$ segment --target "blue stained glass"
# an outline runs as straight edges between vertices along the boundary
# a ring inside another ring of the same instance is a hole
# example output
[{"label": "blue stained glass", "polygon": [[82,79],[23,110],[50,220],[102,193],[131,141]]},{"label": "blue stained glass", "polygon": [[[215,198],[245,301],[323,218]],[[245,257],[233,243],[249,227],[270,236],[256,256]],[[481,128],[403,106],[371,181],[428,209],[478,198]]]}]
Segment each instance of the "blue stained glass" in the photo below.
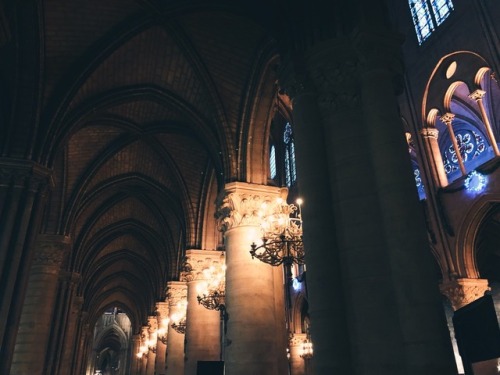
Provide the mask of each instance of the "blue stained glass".
[{"label": "blue stained glass", "polygon": [[[457,141],[459,152],[463,160],[464,164],[480,156],[487,148],[486,143],[482,137],[473,130],[460,130],[455,133],[455,137]],[[444,152],[443,159],[445,170],[447,174],[453,173],[459,169],[458,158],[452,143],[450,141]]]},{"label": "blue stained glass", "polygon": [[436,21],[438,26],[445,20],[454,8],[451,0],[432,0],[431,3],[434,13]]},{"label": "blue stained glass", "polygon": [[293,185],[296,181],[297,177],[296,168],[295,151],[293,139],[293,134],[292,129],[290,123],[287,123],[284,130],[285,155],[285,169],[286,185],[289,187]]},{"label": "blue stained glass", "polygon": [[277,174],[276,157],[276,152],[275,147],[276,146],[272,145],[270,151],[270,157],[269,161],[270,165],[270,175],[271,179],[274,179],[275,178]]},{"label": "blue stained glass", "polygon": [[426,195],[424,186],[422,182],[421,175],[421,173],[418,167],[414,167],[414,176],[418,194],[419,195],[419,199],[422,200],[426,199]]},{"label": "blue stained glass", "polygon": [[428,38],[434,29],[434,25],[433,21],[431,17],[430,10],[426,0],[410,0],[410,3],[409,3],[415,28],[419,43],[420,44]]}]

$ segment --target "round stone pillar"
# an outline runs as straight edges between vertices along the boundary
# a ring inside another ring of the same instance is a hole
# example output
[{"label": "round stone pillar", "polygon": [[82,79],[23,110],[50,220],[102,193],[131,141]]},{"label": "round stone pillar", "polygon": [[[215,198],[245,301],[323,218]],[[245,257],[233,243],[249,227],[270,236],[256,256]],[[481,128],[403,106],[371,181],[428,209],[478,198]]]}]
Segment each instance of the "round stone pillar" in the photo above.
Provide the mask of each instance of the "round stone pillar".
[{"label": "round stone pillar", "polygon": [[137,355],[139,352],[141,344],[141,338],[140,334],[136,334],[132,336],[132,348],[131,352],[132,358],[130,362],[131,362],[131,375],[138,375],[140,371],[140,364],[142,356],[140,357]]},{"label": "round stone pillar", "polygon": [[50,171],[34,162],[0,157],[0,210],[2,214],[0,218],[0,275],[0,330],[0,374],[9,374],[12,361],[18,327],[24,302],[31,264],[34,256],[34,243],[36,235],[39,231],[42,210],[45,203],[46,192],[50,184]]},{"label": "round stone pillar", "polygon": [[307,335],[304,333],[294,333],[291,338],[290,343],[290,356],[289,360],[290,364],[290,371],[291,375],[306,375],[306,367],[305,361],[301,356],[303,343],[306,341]]},{"label": "round stone pillar", "polygon": [[162,334],[165,341],[168,333],[168,325],[169,309],[168,302],[157,302],[157,324],[159,329],[163,329],[166,331],[160,331],[158,335],[156,355],[156,371],[155,369],[157,375],[166,375],[166,342],[162,342],[161,338]]},{"label": "round stone pillar", "polygon": [[[388,375],[446,375],[456,374],[449,336],[437,286],[434,265],[425,230],[425,223],[418,199],[406,142],[395,95],[397,78],[402,72],[400,64],[400,40],[389,32],[377,34],[359,30],[351,35],[323,41],[307,49],[301,61],[295,60],[295,80],[289,79],[291,85],[300,93],[305,91],[307,95],[296,95],[293,100],[294,120],[297,148],[298,171],[301,192],[304,196],[303,215],[311,325],[311,338],[314,343],[313,368],[319,374],[341,373],[363,375],[378,373]],[[330,186],[319,186],[312,171],[327,177]],[[327,168],[319,170],[315,161]],[[316,94],[316,104],[312,92]]]},{"label": "round stone pillar", "polygon": [[284,191],[279,188],[235,182],[227,184],[224,191],[219,197],[217,215],[221,229],[224,233],[226,256],[226,306],[228,314],[225,359],[225,374],[230,375],[281,375],[286,367],[286,345],[278,345],[286,342],[278,338],[285,335],[285,327],[278,322],[275,293],[284,293],[281,282],[281,290],[276,290],[272,266],[252,258],[249,252],[252,242],[260,243],[262,236],[260,229],[262,218],[276,203],[277,198],[283,198]]},{"label": "round stone pillar", "polygon": [[184,270],[181,274],[181,280],[187,282],[187,308],[186,317],[187,319],[185,349],[186,356],[185,363],[185,375],[196,375],[198,361],[220,361],[220,315],[219,311],[209,310],[199,304],[197,298],[200,289],[208,280],[206,278],[211,276],[210,271],[211,266],[215,271],[220,270],[223,260],[222,251],[194,250],[187,250]]},{"label": "round stone pillar", "polygon": [[448,185],[448,181],[444,167],[441,153],[438,142],[438,136],[439,132],[437,129],[429,127],[424,127],[420,132],[423,142],[425,149],[425,154],[427,163],[431,166],[431,170],[432,176],[435,182],[438,187],[444,187]]},{"label": "round stone pillar", "polygon": [[18,374],[43,374],[47,345],[53,321],[52,317],[53,313],[59,276],[61,265],[67,254],[69,243],[69,237],[53,235],[40,235],[36,243],[35,258],[32,266],[18,332],[12,365],[11,372]]},{"label": "round stone pillar", "polygon": [[157,321],[156,316],[148,316],[148,331],[147,329],[148,336],[148,341],[151,347],[147,354],[147,360],[146,375],[154,375],[155,371],[156,363],[156,359],[157,343],[157,338],[156,334],[157,326]]},{"label": "round stone pillar", "polygon": [[[184,374],[184,359],[185,335],[174,330],[170,324],[168,329],[167,340],[166,371],[166,375],[180,375]],[[185,282],[172,281],[167,283],[167,296],[169,307],[170,317],[175,316],[175,314],[185,314],[186,312],[184,307],[182,306],[181,301],[185,301],[187,298],[187,286]]]}]

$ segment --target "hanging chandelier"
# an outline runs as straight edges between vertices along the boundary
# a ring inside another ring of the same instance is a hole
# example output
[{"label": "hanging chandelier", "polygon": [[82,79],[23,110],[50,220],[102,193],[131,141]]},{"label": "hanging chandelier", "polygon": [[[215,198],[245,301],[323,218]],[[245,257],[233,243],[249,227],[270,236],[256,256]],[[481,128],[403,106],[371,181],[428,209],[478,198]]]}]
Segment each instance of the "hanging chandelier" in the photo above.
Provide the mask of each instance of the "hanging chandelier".
[{"label": "hanging chandelier", "polygon": [[198,294],[197,299],[199,304],[210,310],[214,310],[221,311],[225,309],[225,276],[226,266],[222,265],[217,268],[213,266],[203,271],[204,275],[205,281],[198,285],[197,290]]},{"label": "hanging chandelier", "polygon": [[170,321],[172,322],[171,327],[177,332],[185,335],[187,322],[186,317],[187,302],[186,300],[182,300],[177,303],[177,307],[178,311],[170,316]]},{"label": "hanging chandelier", "polygon": [[252,258],[256,258],[265,263],[275,266],[283,264],[291,266],[292,263],[300,264],[304,264],[304,249],[302,235],[301,199],[296,200],[297,206],[293,204],[288,204],[279,198],[276,211],[263,219],[261,226],[263,231],[262,244],[258,246],[255,242],[252,243],[250,253]]},{"label": "hanging chandelier", "polygon": [[312,358],[313,356],[313,345],[311,341],[309,340],[305,340],[302,345],[302,347],[300,350],[300,357],[301,357],[306,360],[308,360]]},{"label": "hanging chandelier", "polygon": [[167,343],[167,337],[168,327],[170,320],[169,318],[166,318],[162,319],[160,328],[158,328],[156,332],[158,340],[159,340],[164,344],[166,345]]},{"label": "hanging chandelier", "polygon": [[172,323],[171,327],[177,332],[181,334],[185,334],[186,330],[187,323],[186,321],[186,317],[184,317],[182,318],[176,322]]}]

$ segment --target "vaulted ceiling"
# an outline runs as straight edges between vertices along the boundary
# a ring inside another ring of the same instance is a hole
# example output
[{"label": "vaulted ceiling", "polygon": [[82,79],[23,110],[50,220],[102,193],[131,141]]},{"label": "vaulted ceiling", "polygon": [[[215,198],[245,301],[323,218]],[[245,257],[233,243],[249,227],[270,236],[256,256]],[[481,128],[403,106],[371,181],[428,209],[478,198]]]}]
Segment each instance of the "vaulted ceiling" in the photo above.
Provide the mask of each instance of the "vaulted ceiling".
[{"label": "vaulted ceiling", "polygon": [[[220,241],[214,218],[214,199],[226,182],[235,180],[263,182],[267,176],[265,161],[266,139],[276,99],[276,45],[261,21],[257,21],[250,8],[236,7],[230,2],[188,2],[113,0],[64,1],[47,0],[37,6],[25,5],[23,14],[3,10],[11,21],[11,43],[19,43],[22,53],[3,63],[17,72],[16,76],[2,76],[4,87],[23,87],[13,95],[10,138],[4,145],[4,154],[24,153],[53,171],[53,182],[42,226],[42,233],[64,234],[71,237],[72,249],[66,268],[81,275],[79,292],[84,298],[84,309],[92,313],[95,319],[108,307],[116,305],[127,311],[136,327],[164,296],[166,281],[177,279],[185,249],[215,249]],[[246,139],[254,135],[258,143],[248,149]],[[35,124],[29,128],[11,124]]]}]

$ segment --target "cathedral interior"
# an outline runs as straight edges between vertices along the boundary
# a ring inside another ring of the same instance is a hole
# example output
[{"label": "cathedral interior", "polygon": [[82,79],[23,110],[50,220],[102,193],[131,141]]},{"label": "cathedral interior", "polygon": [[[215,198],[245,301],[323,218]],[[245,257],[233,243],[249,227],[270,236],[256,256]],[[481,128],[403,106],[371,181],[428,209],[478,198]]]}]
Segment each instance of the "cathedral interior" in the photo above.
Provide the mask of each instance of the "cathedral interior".
[{"label": "cathedral interior", "polygon": [[0,375],[492,375],[500,372],[500,22],[500,3],[495,0],[328,0],[230,0],[42,0],[0,2]]}]

